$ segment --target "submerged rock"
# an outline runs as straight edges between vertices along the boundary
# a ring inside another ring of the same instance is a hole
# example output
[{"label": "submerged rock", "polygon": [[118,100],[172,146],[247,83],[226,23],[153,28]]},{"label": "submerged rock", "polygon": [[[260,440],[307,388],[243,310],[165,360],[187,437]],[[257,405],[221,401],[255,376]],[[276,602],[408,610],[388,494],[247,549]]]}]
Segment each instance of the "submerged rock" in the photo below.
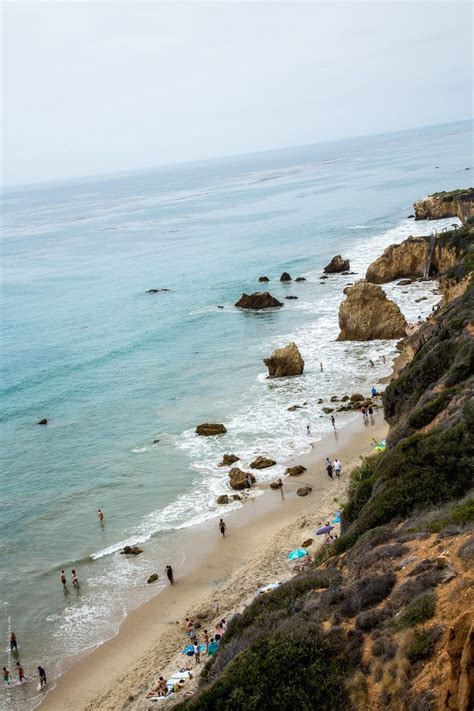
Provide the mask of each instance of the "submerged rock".
[{"label": "submerged rock", "polygon": [[167,288],[154,288],[147,290],[147,292],[145,293],[156,294],[154,293],[170,292],[171,290]]},{"label": "submerged rock", "polygon": [[197,426],[195,431],[198,435],[203,436],[212,436],[221,434],[225,434],[227,431],[226,427],[222,424],[214,423],[204,423]]},{"label": "submerged rock", "polygon": [[252,483],[255,483],[256,479],[252,473],[242,471],[240,468],[236,467],[230,470],[229,475],[229,482],[232,489],[237,490],[242,490],[250,487]]},{"label": "submerged rock", "polygon": [[306,278],[304,277],[298,277],[294,280],[297,282],[302,282],[306,281]]},{"label": "submerged rock", "polygon": [[48,420],[47,418],[43,418],[36,423],[39,425],[46,425],[48,424]]},{"label": "submerged rock", "polygon": [[280,281],[283,282],[287,282],[293,280],[288,272],[283,272],[280,278]]},{"label": "submerged rock", "polygon": [[272,353],[271,357],[263,360],[268,369],[270,378],[301,375],[304,369],[304,362],[298,349],[295,343],[293,342],[284,347],[276,350]]},{"label": "submerged rock", "polygon": [[143,549],[140,547],[135,545],[133,546],[127,546],[129,545],[125,546],[121,552],[121,554],[128,555],[137,555],[142,553]]},{"label": "submerged rock", "polygon": [[297,476],[303,474],[307,469],[305,466],[301,465],[295,465],[295,466],[287,468],[286,473],[291,476]]},{"label": "submerged rock", "polygon": [[283,306],[283,303],[279,301],[268,292],[255,292],[250,295],[244,293],[235,305],[236,307],[244,309],[261,310],[261,309],[276,308]]},{"label": "submerged rock", "polygon": [[331,273],[339,273],[350,270],[350,261],[347,259],[343,259],[341,255],[335,255],[331,260],[329,264],[324,267],[324,271],[326,274]]},{"label": "submerged rock", "polygon": [[290,300],[297,300],[298,298],[298,297],[293,295],[289,295],[285,297],[285,299]]},{"label": "submerged rock", "polygon": [[222,460],[218,465],[220,467],[226,466],[230,466],[241,458],[233,454],[224,454]]},{"label": "submerged rock", "polygon": [[341,330],[337,340],[342,341],[348,340],[363,341],[382,339],[395,339],[404,337],[406,333],[407,323],[397,304],[388,299],[382,288],[378,285],[361,280],[355,283],[353,287],[347,288],[347,297],[339,306],[339,325]]},{"label": "submerged rock", "polygon": [[270,467],[276,465],[276,461],[266,457],[262,456],[258,456],[250,465],[251,468],[262,469]]},{"label": "submerged rock", "polygon": [[150,584],[158,580],[158,574],[154,573],[149,576],[147,580],[147,583]]},{"label": "submerged rock", "polygon": [[217,500],[217,504],[221,504],[224,505],[229,503],[229,497],[227,494],[223,494],[223,495],[218,496]]},{"label": "submerged rock", "polygon": [[258,280],[261,283],[265,283],[269,282],[269,278],[266,276],[260,276]]}]

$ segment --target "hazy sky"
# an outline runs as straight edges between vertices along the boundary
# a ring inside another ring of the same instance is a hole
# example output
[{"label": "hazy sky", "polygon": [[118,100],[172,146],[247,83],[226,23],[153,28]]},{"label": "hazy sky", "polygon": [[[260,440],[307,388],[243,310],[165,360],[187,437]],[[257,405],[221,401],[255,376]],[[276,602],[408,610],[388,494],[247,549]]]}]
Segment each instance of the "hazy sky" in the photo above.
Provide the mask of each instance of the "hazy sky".
[{"label": "hazy sky", "polygon": [[27,2],[13,0],[3,3],[2,169],[5,183],[12,184],[118,171],[388,131],[469,118],[472,106],[472,8],[469,2],[337,2],[118,2]]}]

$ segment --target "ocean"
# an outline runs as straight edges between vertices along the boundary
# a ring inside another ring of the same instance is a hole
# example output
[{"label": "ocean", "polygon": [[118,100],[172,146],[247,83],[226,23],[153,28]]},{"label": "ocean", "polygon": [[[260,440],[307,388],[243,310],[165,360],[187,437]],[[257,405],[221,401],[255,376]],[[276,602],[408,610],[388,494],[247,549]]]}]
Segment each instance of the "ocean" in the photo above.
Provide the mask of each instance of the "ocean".
[{"label": "ocean", "polygon": [[[239,454],[244,469],[256,454],[268,454],[279,462],[275,468],[258,472],[254,496],[263,495],[257,485],[284,473],[286,458],[309,449],[306,424],[318,440],[332,425],[321,409],[332,395],[364,391],[389,373],[396,342],[336,343],[338,307],[345,284],[364,276],[366,267],[391,243],[452,225],[453,220],[424,223],[409,219],[413,201],[433,191],[467,187],[472,123],[466,122],[397,133],[58,184],[16,188],[3,193],[1,360],[1,626],[4,643],[2,665],[15,666],[7,644],[9,631],[15,630],[26,675],[32,680],[38,663],[45,667],[52,682],[75,658],[115,634],[126,613],[160,589],[146,584],[147,575],[170,562],[179,570],[184,562],[179,533],[243,505],[216,506],[216,496],[227,491],[227,470],[217,466],[224,452]],[[385,289],[411,321],[428,314],[439,299],[435,283],[418,283],[406,288],[389,285]],[[306,362],[302,377],[268,381],[262,358],[294,339]],[[269,276],[268,290],[285,304],[277,311],[254,313],[240,311],[233,306],[242,293],[262,290],[260,275]],[[1,688],[0,709],[28,709],[39,703],[36,682]],[[322,267],[338,253],[350,259],[355,276],[333,276],[321,282]],[[198,422],[224,422],[229,432],[222,438],[201,438],[193,433]],[[78,571],[81,589],[64,594],[59,579],[61,569]],[[119,554],[126,543],[143,545],[144,554],[131,560]],[[293,275],[290,284],[278,281],[283,270]],[[105,510],[105,527],[98,525],[97,509]],[[307,407],[292,413],[286,408],[306,401]],[[355,415],[339,414],[339,427]],[[375,360],[375,371],[367,368],[368,358]],[[169,289],[151,295],[148,289]],[[47,417],[47,427],[35,424]]]}]

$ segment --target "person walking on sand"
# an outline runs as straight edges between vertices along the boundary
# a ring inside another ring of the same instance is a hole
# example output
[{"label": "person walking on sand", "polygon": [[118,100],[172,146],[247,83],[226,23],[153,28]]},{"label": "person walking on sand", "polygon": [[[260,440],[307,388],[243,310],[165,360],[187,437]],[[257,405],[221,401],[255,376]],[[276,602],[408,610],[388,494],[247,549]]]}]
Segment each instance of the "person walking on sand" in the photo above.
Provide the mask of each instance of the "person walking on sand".
[{"label": "person walking on sand", "polygon": [[13,632],[11,632],[10,637],[10,650],[13,651],[18,651],[18,647],[15,633]]},{"label": "person walking on sand", "polygon": [[333,467],[331,462],[328,457],[327,459],[326,457],[326,470],[328,475],[331,480],[333,479]]},{"label": "person walking on sand", "polygon": [[76,570],[74,569],[73,568],[71,572],[72,574],[72,585],[77,588],[79,587],[79,583]]},{"label": "person walking on sand", "polygon": [[368,414],[370,417],[371,424],[374,424],[374,419],[373,414],[374,416],[374,411],[372,406],[369,406],[368,409]]},{"label": "person walking on sand", "polygon": [[330,417],[331,423],[333,427],[334,430],[336,430],[336,427],[335,418],[332,414]]},{"label": "person walking on sand", "polygon": [[200,650],[199,643],[198,645],[197,643],[193,645],[193,649],[195,658],[196,665],[200,664]]},{"label": "person walking on sand", "polygon": [[3,667],[3,681],[8,685],[10,682],[10,671],[5,667]]},{"label": "person walking on sand", "polygon": [[174,583],[174,576],[172,567],[169,565],[167,565],[165,569],[169,582],[173,585]]},{"label": "person walking on sand", "polygon": [[19,680],[19,681],[21,684],[24,680],[25,682],[25,676],[23,668],[18,660],[16,663],[16,668]]},{"label": "person walking on sand", "polygon": [[311,431],[310,426],[308,423],[306,427],[307,435],[307,436],[311,436]]},{"label": "person walking on sand", "polygon": [[67,582],[66,575],[64,570],[61,570],[60,576],[60,580],[63,586],[63,588],[66,588]]},{"label": "person walking on sand", "polygon": [[280,477],[277,481],[277,483],[281,493],[281,497],[283,501],[284,499],[283,486],[283,482],[281,478]]},{"label": "person walking on sand", "polygon": [[102,510],[100,509],[98,509],[98,519],[101,525],[104,521],[104,514]]},{"label": "person walking on sand", "polygon": [[226,525],[223,519],[221,518],[219,522],[219,528],[221,535],[222,533],[223,538],[225,538],[226,526]]},{"label": "person walking on sand", "polygon": [[206,654],[208,654],[209,644],[210,643],[208,630],[204,628],[203,633],[204,638],[204,642],[206,649]]},{"label": "person walking on sand", "polygon": [[47,680],[46,673],[43,667],[39,666],[37,667],[38,671],[40,684],[40,689],[41,689],[47,684]]},{"label": "person walking on sand", "polygon": [[340,476],[342,466],[340,461],[336,458],[333,463],[333,468],[337,478],[341,477]]}]

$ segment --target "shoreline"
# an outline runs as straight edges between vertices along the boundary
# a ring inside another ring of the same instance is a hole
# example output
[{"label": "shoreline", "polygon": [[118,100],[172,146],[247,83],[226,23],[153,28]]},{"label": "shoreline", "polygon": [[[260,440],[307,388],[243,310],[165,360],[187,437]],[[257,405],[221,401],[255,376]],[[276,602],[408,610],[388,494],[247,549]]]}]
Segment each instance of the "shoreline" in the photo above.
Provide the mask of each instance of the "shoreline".
[{"label": "shoreline", "polygon": [[[217,620],[231,615],[250,602],[260,585],[288,579],[294,574],[294,566],[286,560],[287,553],[307,538],[313,537],[315,528],[337,510],[348,486],[350,470],[358,464],[360,457],[373,451],[373,439],[379,440],[386,436],[388,429],[381,410],[377,409],[374,424],[365,426],[358,417],[338,430],[313,443],[311,451],[295,456],[287,464],[304,464],[308,469],[303,475],[284,479],[284,501],[279,491],[264,487],[264,494],[248,501],[239,509],[226,515],[228,530],[225,540],[221,539],[216,522],[208,522],[188,531],[184,545],[185,561],[175,585],[163,588],[151,599],[130,612],[122,623],[116,635],[72,663],[40,703],[42,709],[109,710],[120,708],[125,704],[138,709],[151,707],[145,695],[160,674],[168,675],[177,669],[190,665],[190,659],[182,656],[180,650],[187,644],[183,618],[190,615],[195,618],[214,609],[215,600],[219,602],[219,616],[212,612],[203,624],[212,631]],[[324,468],[324,458],[337,456],[343,461],[342,479],[329,481]],[[312,494],[303,498],[296,495],[296,489],[307,484],[313,487]],[[197,682],[195,678],[185,686],[189,690]],[[313,543],[309,552],[314,553],[317,546]]]}]

